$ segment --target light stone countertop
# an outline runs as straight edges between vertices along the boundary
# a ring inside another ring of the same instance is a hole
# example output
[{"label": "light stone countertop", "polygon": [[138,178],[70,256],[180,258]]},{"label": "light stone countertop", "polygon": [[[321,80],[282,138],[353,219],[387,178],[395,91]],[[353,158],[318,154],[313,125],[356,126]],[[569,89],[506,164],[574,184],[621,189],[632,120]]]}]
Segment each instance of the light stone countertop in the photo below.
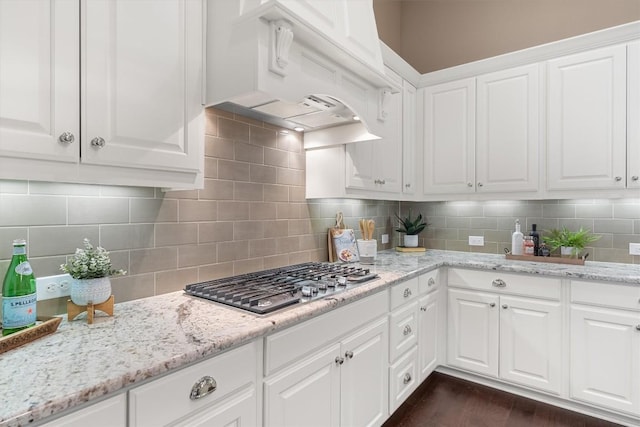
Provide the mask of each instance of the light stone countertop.
[{"label": "light stone countertop", "polygon": [[393,284],[442,266],[459,267],[623,283],[640,286],[640,265],[588,262],[583,266],[505,260],[503,255],[496,255],[430,250],[425,253],[398,253],[392,250],[379,253],[375,266],[367,266],[380,275],[379,279],[322,300],[296,306],[265,316],[257,315],[186,295],[183,291],[117,304],[113,318],[98,314],[94,324],[89,326],[84,320],[69,322],[64,318],[56,333],[0,355],[0,426],[23,426],[51,415],[138,383],[240,345],[382,290]]}]

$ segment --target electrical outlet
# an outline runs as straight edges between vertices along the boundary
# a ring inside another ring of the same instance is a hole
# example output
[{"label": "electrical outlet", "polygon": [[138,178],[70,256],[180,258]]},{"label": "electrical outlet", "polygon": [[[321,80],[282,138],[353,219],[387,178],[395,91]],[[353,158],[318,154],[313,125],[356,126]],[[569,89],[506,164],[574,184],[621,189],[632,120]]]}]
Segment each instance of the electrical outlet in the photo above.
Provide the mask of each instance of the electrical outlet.
[{"label": "electrical outlet", "polygon": [[469,245],[472,246],[484,246],[484,236],[469,236]]},{"label": "electrical outlet", "polygon": [[36,285],[37,299],[38,301],[69,296],[70,292],[71,277],[68,273],[59,275],[36,278]]},{"label": "electrical outlet", "polygon": [[640,255],[640,243],[629,243],[629,254],[632,255]]},{"label": "electrical outlet", "polygon": [[389,242],[389,235],[387,234],[382,234],[381,237],[381,244],[388,244]]}]

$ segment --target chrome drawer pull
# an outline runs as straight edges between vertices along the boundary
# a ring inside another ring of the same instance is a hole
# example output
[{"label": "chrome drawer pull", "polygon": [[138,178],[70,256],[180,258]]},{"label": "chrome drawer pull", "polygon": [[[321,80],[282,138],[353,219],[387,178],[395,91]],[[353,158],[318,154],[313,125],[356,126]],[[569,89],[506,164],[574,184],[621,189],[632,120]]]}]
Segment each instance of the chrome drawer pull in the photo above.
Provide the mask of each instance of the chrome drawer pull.
[{"label": "chrome drawer pull", "polygon": [[506,283],[504,280],[500,279],[495,279],[494,281],[493,279],[492,285],[496,287],[506,287]]},{"label": "chrome drawer pull", "polygon": [[206,396],[214,392],[217,388],[217,384],[214,378],[210,376],[204,376],[198,381],[194,384],[191,390],[190,397],[191,400],[197,400]]},{"label": "chrome drawer pull", "polygon": [[354,355],[355,354],[351,351],[346,351],[345,353],[345,357],[348,359],[352,359]]},{"label": "chrome drawer pull", "polygon": [[637,325],[636,326],[636,330],[640,331],[640,324],[639,324]]},{"label": "chrome drawer pull", "polygon": [[339,356],[338,355],[335,359],[335,363],[338,365],[342,365],[344,362],[344,358],[343,358]]},{"label": "chrome drawer pull", "polygon": [[404,291],[404,294],[403,294],[405,298],[407,298],[411,296],[412,294],[411,290],[408,288],[407,287]]},{"label": "chrome drawer pull", "polygon": [[503,309],[507,309],[508,307],[508,305],[507,304],[503,304],[502,307]]},{"label": "chrome drawer pull", "polygon": [[426,306],[422,306],[420,307],[421,311],[425,312],[427,311],[427,307]]},{"label": "chrome drawer pull", "polygon": [[492,303],[489,304],[490,307],[495,307],[496,304],[492,302]]},{"label": "chrome drawer pull", "polygon": [[407,373],[404,375],[403,382],[405,385],[412,381],[412,377],[410,373]]},{"label": "chrome drawer pull", "polygon": [[427,284],[429,287],[435,285],[435,281],[433,277],[430,277]]},{"label": "chrome drawer pull", "polygon": [[411,334],[412,330],[410,326],[408,325],[406,325],[403,331],[403,335],[406,336],[410,334]]},{"label": "chrome drawer pull", "polygon": [[102,148],[105,146],[106,142],[102,137],[96,137],[91,140],[91,146],[98,149]]},{"label": "chrome drawer pull", "polygon": [[69,132],[64,132],[59,136],[58,141],[61,143],[70,144],[74,142],[75,138],[73,133]]}]

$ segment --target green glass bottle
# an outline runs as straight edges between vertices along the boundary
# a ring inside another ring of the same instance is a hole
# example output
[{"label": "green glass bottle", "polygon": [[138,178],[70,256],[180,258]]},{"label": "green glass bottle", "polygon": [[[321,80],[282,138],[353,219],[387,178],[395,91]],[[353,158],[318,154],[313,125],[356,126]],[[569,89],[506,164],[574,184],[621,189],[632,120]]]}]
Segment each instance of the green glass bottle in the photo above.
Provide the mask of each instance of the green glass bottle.
[{"label": "green glass bottle", "polygon": [[3,282],[2,293],[2,335],[5,336],[34,325],[36,320],[36,284],[32,269],[27,259],[26,244],[25,239],[17,239],[13,241],[13,256]]}]

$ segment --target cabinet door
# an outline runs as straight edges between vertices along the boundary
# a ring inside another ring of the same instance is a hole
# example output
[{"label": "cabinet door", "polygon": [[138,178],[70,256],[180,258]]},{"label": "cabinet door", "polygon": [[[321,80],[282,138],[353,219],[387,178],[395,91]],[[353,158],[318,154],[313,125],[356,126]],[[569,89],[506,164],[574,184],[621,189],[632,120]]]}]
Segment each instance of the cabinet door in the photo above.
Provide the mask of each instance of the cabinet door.
[{"label": "cabinet door", "polygon": [[203,2],[199,0],[165,0],[160,2],[148,0],[125,0],[103,1],[84,0],[82,10],[82,117],[82,162],[88,164],[111,165],[174,171],[199,171],[202,163],[203,114],[202,99]]},{"label": "cabinet door", "polygon": [[435,369],[438,364],[438,357],[439,347],[438,343],[439,313],[439,290],[426,295],[419,300],[418,327],[419,367],[421,380],[426,379]]},{"label": "cabinet door", "polygon": [[178,422],[170,425],[172,427],[198,427],[221,426],[231,427],[236,426],[257,426],[257,411],[255,387],[248,387],[243,390],[217,403],[217,404],[195,414],[182,419]]},{"label": "cabinet door", "polygon": [[403,81],[402,116],[402,150],[403,154],[402,171],[403,175],[402,190],[404,194],[414,194],[416,190],[416,147],[417,139],[416,135],[417,123],[417,92],[416,88],[406,81]]},{"label": "cabinet door", "polygon": [[126,392],[120,395],[107,399],[84,408],[50,422],[43,424],[42,427],[84,427],[89,425],[97,427],[122,427],[127,426],[127,422],[126,415],[127,411],[126,402]]},{"label": "cabinet door", "polygon": [[388,323],[385,317],[348,338],[342,342],[342,356],[345,360],[341,367],[341,426],[370,426],[381,425],[388,415],[388,359],[387,355],[388,343]]},{"label": "cabinet door", "polygon": [[478,192],[511,192],[534,191],[538,189],[539,106],[538,97],[539,80],[538,65],[534,64],[480,76],[477,81],[476,183]]},{"label": "cabinet door", "polygon": [[555,59],[548,62],[548,102],[547,185],[549,190],[592,189],[617,189],[625,187],[626,163],[626,47],[622,45],[604,48]]},{"label": "cabinet door", "polygon": [[423,94],[424,110],[424,194],[443,193],[473,193],[475,189],[475,78],[471,78],[424,88]]},{"label": "cabinet door", "polygon": [[627,188],[640,189],[640,120],[638,119],[640,116],[640,40],[628,45],[628,58],[628,70],[627,74],[628,80],[627,86],[628,90],[627,101],[627,163]]},{"label": "cabinet door", "polygon": [[265,380],[264,385],[264,427],[335,426],[340,425],[340,366],[335,360],[345,356],[340,351],[340,345],[336,343],[322,351],[307,358],[303,362]]},{"label": "cabinet door", "polygon": [[562,327],[561,306],[559,302],[548,301],[533,299],[501,296],[500,301],[501,306],[500,323],[500,378],[516,383],[532,387],[557,394],[561,393],[562,377]]},{"label": "cabinet door", "polygon": [[[0,4],[0,157],[7,157],[50,160],[65,162],[79,162],[79,89],[79,2],[72,0],[60,0],[27,2],[20,0],[3,0]],[[66,132],[73,136],[73,141],[64,142],[58,138]],[[27,174],[19,178],[29,179]],[[18,170],[13,177],[20,175]]]},{"label": "cabinet door", "polygon": [[498,373],[499,321],[498,296],[477,292],[472,292],[449,289],[448,334],[448,364],[454,366],[490,376],[497,377]]},{"label": "cabinet door", "polygon": [[616,410],[640,415],[640,328],[640,314],[618,310],[602,309],[573,305],[571,309],[571,350],[570,363],[571,369],[570,380],[571,386],[570,390],[572,398]]}]

